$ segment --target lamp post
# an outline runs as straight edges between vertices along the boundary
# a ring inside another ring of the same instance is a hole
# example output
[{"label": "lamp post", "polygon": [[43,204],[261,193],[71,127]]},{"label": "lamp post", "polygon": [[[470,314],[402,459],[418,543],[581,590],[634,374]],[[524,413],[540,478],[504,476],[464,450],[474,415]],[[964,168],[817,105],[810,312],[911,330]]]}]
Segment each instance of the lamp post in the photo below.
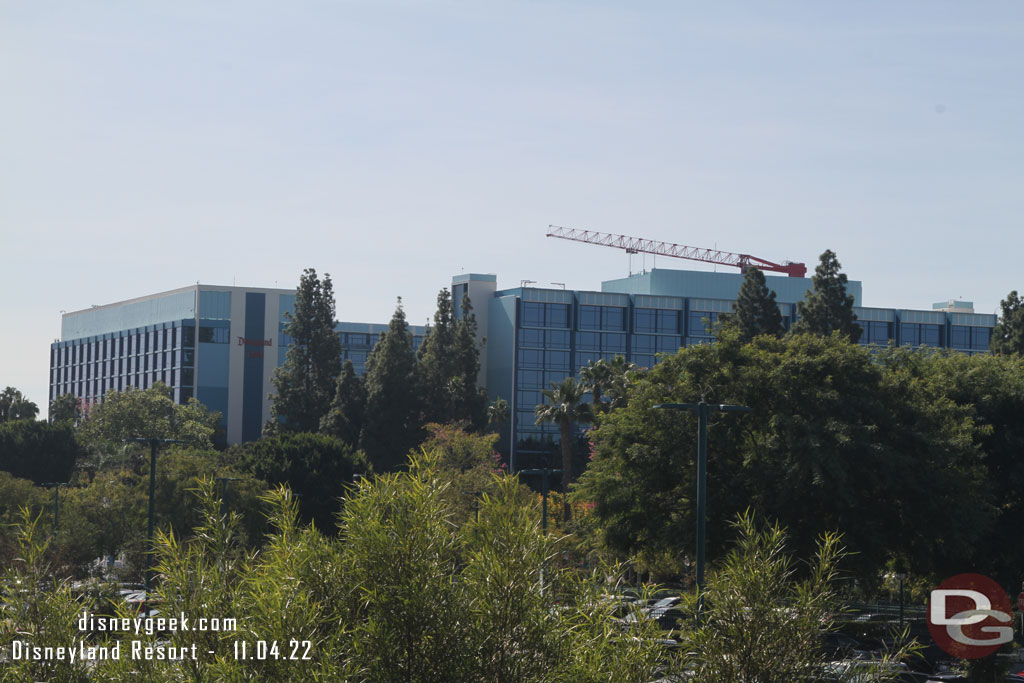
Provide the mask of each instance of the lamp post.
[{"label": "lamp post", "polygon": [[151,437],[145,438],[139,437],[125,439],[126,442],[147,443],[150,447],[150,468],[147,537],[148,548],[146,555],[145,583],[146,601],[146,616],[149,616],[151,595],[152,577],[152,557],[154,541],[155,489],[156,454],[158,445],[162,444],[185,443],[180,440]]},{"label": "lamp post", "polygon": [[751,408],[745,406],[722,404],[712,405],[702,400],[698,403],[663,403],[652,406],[657,409],[683,410],[697,414],[698,420],[697,500],[697,533],[696,580],[698,601],[697,608],[699,618],[703,611],[703,594],[704,588],[706,543],[707,465],[707,428],[710,411],[744,413],[751,412]]},{"label": "lamp post", "polygon": [[547,501],[549,490],[549,484],[550,476],[554,474],[562,475],[562,469],[542,468],[544,469],[525,469],[519,470],[518,474],[533,475],[540,475],[542,478],[542,530],[546,535],[547,527]]},{"label": "lamp post", "polygon": [[59,521],[59,490],[61,486],[66,487],[70,485],[70,482],[45,482],[40,485],[47,488],[54,487],[54,502],[53,525],[53,535],[56,537]]}]

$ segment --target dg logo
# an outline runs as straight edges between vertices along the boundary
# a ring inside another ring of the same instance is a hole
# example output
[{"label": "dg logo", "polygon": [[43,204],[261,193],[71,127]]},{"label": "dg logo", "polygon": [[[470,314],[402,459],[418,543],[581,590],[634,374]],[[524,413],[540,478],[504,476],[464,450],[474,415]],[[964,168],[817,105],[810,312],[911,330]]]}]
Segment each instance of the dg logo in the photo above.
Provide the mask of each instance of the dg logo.
[{"label": "dg logo", "polygon": [[1012,607],[1007,593],[993,580],[980,574],[967,573],[954,576],[946,580],[931,592],[928,608],[928,628],[933,639],[944,651],[955,657],[966,659],[977,659],[995,653],[1000,646],[1013,640]]}]

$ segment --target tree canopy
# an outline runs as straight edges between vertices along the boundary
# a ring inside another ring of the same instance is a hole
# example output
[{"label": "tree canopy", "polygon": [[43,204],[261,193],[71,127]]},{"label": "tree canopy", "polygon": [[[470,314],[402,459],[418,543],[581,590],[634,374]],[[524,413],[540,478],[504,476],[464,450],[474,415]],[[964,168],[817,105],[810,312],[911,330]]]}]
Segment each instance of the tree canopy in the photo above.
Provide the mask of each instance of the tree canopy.
[{"label": "tree canopy", "polygon": [[69,481],[79,459],[83,454],[71,428],[66,425],[56,425],[43,421],[24,419],[0,424],[0,469],[20,478],[29,479],[36,483]]},{"label": "tree canopy", "polygon": [[107,452],[120,449],[127,438],[154,438],[179,440],[190,446],[198,448],[212,448],[212,440],[221,420],[220,413],[210,411],[193,396],[186,405],[176,404],[171,397],[171,389],[158,381],[151,388],[143,390],[131,387],[123,391],[108,391],[101,403],[94,405],[80,425],[77,433],[85,446]]},{"label": "tree canopy", "polygon": [[798,319],[793,328],[793,332],[820,335],[829,335],[836,332],[853,342],[858,342],[862,332],[861,328],[856,322],[856,316],[853,311],[854,297],[846,293],[847,276],[839,270],[841,266],[834,252],[826,250],[821,256],[812,279],[813,290],[808,290],[803,301],[798,302],[797,309]]},{"label": "tree canopy", "polygon": [[845,535],[854,569],[870,573],[895,554],[919,571],[946,570],[971,557],[975,538],[992,524],[995,512],[987,489],[979,433],[970,409],[952,399],[930,356],[906,350],[893,350],[879,363],[870,351],[835,336],[798,335],[784,338],[759,337],[747,346],[728,341],[681,350],[638,378],[630,388],[628,407],[606,415],[592,437],[596,445],[592,462],[579,481],[578,499],[593,502],[602,543],[619,553],[678,572],[683,567],[664,562],[693,552],[696,439],[696,420],[691,416],[652,410],[655,403],[709,401],[751,406],[751,415],[714,415],[709,426],[709,553],[721,553],[726,521],[749,506],[789,528],[799,554],[810,554],[820,533],[839,530]]},{"label": "tree canopy", "polygon": [[24,397],[21,391],[8,385],[0,394],[0,423],[23,419],[35,419],[38,414],[38,406],[33,402]]},{"label": "tree canopy", "polygon": [[361,446],[376,471],[388,471],[404,464],[407,453],[420,441],[421,431],[419,395],[416,389],[419,384],[415,353],[413,349],[413,336],[410,332],[400,299],[386,332],[382,333],[380,339],[369,354],[365,382],[367,396],[366,410],[360,442]]},{"label": "tree canopy", "polygon": [[286,313],[285,334],[291,339],[284,363],[274,371],[271,381],[276,391],[271,409],[271,421],[266,428],[271,432],[279,429],[294,432],[316,432],[322,418],[329,412],[341,366],[341,343],[335,331],[335,300],[330,274],[325,274],[322,282],[313,268],[303,271],[297,291],[293,311]]},{"label": "tree canopy", "polygon": [[776,293],[767,287],[765,274],[757,267],[749,267],[744,274],[744,281],[740,288],[733,313],[726,316],[723,324],[727,326],[732,325],[737,328],[740,341],[747,342],[759,335],[764,334],[779,337],[785,332],[781,313],[776,302]]}]

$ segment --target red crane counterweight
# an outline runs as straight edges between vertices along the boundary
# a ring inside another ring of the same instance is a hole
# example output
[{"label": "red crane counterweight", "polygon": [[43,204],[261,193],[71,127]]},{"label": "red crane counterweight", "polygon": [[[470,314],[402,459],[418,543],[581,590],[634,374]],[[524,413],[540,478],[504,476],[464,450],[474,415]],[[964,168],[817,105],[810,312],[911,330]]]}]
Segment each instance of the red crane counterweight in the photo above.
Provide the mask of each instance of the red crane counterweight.
[{"label": "red crane counterweight", "polygon": [[750,267],[756,267],[763,271],[784,273],[791,277],[806,277],[807,269],[805,263],[786,262],[780,264],[747,254],[742,254],[713,249],[700,248],[622,235],[567,228],[559,226],[550,225],[546,236],[623,249],[628,253],[646,253],[737,267],[742,271]]}]

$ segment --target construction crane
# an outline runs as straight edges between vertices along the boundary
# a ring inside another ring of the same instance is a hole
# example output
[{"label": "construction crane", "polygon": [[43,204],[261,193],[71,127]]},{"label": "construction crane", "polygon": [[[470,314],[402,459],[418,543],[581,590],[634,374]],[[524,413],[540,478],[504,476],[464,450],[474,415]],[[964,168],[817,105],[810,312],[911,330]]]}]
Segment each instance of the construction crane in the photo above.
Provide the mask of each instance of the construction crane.
[{"label": "construction crane", "polygon": [[551,237],[623,249],[629,254],[646,253],[737,267],[744,271],[752,266],[764,271],[784,273],[791,277],[805,277],[807,270],[805,263],[786,262],[779,264],[752,255],[735,253],[713,249],[706,249],[634,237],[550,225],[547,237]]}]

